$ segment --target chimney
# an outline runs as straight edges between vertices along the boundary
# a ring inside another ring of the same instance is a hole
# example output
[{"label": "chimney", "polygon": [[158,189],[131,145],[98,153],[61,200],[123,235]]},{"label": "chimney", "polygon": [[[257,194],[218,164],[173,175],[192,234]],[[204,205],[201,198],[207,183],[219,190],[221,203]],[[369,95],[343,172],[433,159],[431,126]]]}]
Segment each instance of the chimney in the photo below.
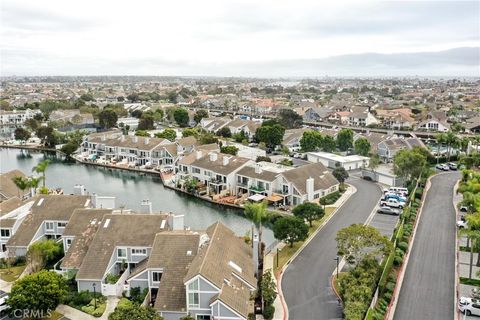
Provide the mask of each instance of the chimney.
[{"label": "chimney", "polygon": [[168,217],[168,223],[171,230],[184,230],[184,215],[175,215],[171,213],[170,213]]},{"label": "chimney", "polygon": [[201,150],[197,150],[196,153],[196,159],[199,160],[202,156],[202,151]]},{"label": "chimney", "polygon": [[261,165],[257,163],[255,165],[255,173],[260,174],[261,174],[263,170],[262,169]]},{"label": "chimney", "polygon": [[313,201],[314,195],[314,178],[310,177],[306,180],[307,202],[308,201]]},{"label": "chimney", "polygon": [[182,154],[183,152],[183,147],[181,145],[177,144],[177,154]]},{"label": "chimney", "polygon": [[210,162],[211,161],[213,162],[216,161],[218,156],[217,153],[213,152],[212,151],[209,155]]},{"label": "chimney", "polygon": [[120,138],[120,141],[123,142],[125,141],[125,137],[123,134]]},{"label": "chimney", "polygon": [[149,144],[150,140],[150,138],[149,137],[145,137],[144,141],[146,145]]},{"label": "chimney", "polygon": [[75,195],[86,195],[86,187],[85,189],[84,185],[76,184],[75,186],[74,184],[73,193]]},{"label": "chimney", "polygon": [[254,267],[255,276],[259,275],[258,274],[259,264],[259,248],[260,244],[259,241],[259,237],[257,233],[254,233],[252,238],[253,250],[252,254]]},{"label": "chimney", "polygon": [[133,136],[132,139],[133,143],[137,143],[138,141],[138,137],[137,136]]},{"label": "chimney", "polygon": [[223,166],[227,166],[229,164],[230,158],[230,157],[225,156],[224,155],[222,160]]},{"label": "chimney", "polygon": [[150,200],[146,199],[141,201],[140,209],[140,213],[147,214],[152,214],[152,202],[151,204]]}]

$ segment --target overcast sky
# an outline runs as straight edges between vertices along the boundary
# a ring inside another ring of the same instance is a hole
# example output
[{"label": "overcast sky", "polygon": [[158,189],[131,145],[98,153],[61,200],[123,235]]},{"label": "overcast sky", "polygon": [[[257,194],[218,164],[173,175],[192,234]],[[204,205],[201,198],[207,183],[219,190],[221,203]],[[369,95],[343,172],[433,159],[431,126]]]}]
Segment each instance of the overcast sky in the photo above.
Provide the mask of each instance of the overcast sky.
[{"label": "overcast sky", "polygon": [[[437,51],[463,47],[480,47],[480,1],[347,1],[343,0],[317,1],[281,1],[177,0],[173,1],[63,0],[1,0],[1,75],[98,75],[102,74],[121,75],[169,75],[280,76],[301,76],[306,74],[294,71],[298,61],[366,53],[392,54]],[[473,61],[445,65],[447,72],[462,75],[480,75],[478,55],[473,55]],[[421,73],[441,74],[440,66],[423,66]],[[283,75],[268,67],[259,68],[256,75],[255,66],[276,66],[279,62],[285,66]],[[392,75],[410,74],[415,71],[397,66],[392,69]],[[365,72],[351,66],[351,75]],[[307,75],[324,75],[321,70],[313,70]],[[380,72],[390,72],[388,62]]]}]

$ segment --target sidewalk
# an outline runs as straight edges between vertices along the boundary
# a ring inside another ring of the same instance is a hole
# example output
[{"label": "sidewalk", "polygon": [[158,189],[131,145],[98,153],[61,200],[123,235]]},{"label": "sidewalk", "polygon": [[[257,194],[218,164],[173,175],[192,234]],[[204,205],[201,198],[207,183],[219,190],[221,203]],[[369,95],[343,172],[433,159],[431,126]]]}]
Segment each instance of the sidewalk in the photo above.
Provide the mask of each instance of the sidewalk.
[{"label": "sidewalk", "polygon": [[270,253],[265,256],[264,261],[264,267],[265,273],[270,272],[271,273],[276,285],[278,294],[273,304],[275,308],[275,312],[273,318],[275,320],[284,320],[284,309],[280,295],[281,288],[277,278],[275,276],[273,271],[274,263],[274,259],[277,249],[280,250],[286,245],[281,241]]},{"label": "sidewalk", "polygon": [[86,320],[93,320],[97,319],[104,320],[108,320],[108,316],[113,312],[117,305],[119,301],[118,297],[111,296],[107,298],[107,303],[105,311],[101,317],[97,318],[90,315],[67,305],[62,304],[57,307],[56,311],[62,314],[66,317],[73,320],[79,319]]}]

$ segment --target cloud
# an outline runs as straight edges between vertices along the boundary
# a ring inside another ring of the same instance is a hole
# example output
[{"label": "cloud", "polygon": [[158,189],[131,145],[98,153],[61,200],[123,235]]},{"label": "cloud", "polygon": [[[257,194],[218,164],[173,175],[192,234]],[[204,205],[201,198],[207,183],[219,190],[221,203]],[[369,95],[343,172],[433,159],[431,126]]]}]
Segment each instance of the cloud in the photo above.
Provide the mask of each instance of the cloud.
[{"label": "cloud", "polygon": [[[258,68],[265,74],[277,74],[277,69],[266,70],[273,61],[304,61],[371,52],[383,54],[441,51],[461,47],[480,47],[480,1],[325,1],[303,0],[290,1],[214,0],[143,1],[136,3],[107,0],[72,0],[68,1],[54,0],[2,0],[0,40],[2,72],[29,74],[45,72],[52,74],[64,73],[81,74],[196,74],[200,72],[233,75],[240,75],[245,71],[234,66],[264,64]],[[388,66],[398,68],[390,62]]]}]

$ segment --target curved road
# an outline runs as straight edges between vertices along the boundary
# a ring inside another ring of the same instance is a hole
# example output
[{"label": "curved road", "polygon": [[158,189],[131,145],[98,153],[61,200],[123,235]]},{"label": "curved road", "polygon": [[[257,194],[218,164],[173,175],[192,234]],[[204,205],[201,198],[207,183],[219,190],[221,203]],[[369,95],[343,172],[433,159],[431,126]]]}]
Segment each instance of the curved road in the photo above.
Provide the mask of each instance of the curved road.
[{"label": "curved road", "polygon": [[335,238],[337,231],[354,223],[364,223],[375,207],[381,195],[381,191],[376,184],[359,179],[352,179],[347,181],[358,189],[347,201],[288,267],[283,276],[281,285],[288,308],[289,319],[308,320],[342,319],[342,310],[338,304],[337,299],[331,287],[331,276],[336,266],[335,258],[337,253]]},{"label": "curved road", "polygon": [[460,177],[460,172],[437,175],[431,179],[431,186],[427,193],[423,209],[417,229],[413,246],[407,267],[394,317],[395,320],[426,319],[454,319],[455,311],[454,291],[455,287],[455,239],[456,228],[455,224],[456,216],[453,204],[453,189],[455,184]]}]

